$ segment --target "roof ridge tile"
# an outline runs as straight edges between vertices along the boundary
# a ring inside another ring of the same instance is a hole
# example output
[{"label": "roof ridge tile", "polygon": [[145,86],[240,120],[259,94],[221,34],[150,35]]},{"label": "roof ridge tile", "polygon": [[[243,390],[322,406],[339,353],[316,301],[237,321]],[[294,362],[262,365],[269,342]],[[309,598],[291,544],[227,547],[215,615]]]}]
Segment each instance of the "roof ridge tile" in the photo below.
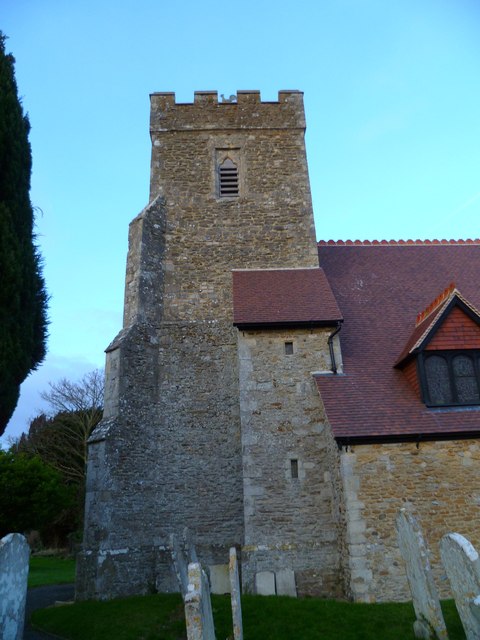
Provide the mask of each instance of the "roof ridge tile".
[{"label": "roof ridge tile", "polygon": [[438,308],[440,307],[445,300],[449,297],[451,293],[455,291],[455,283],[451,282],[425,309],[417,314],[415,326],[418,326]]},{"label": "roof ridge tile", "polygon": [[364,240],[357,239],[337,240],[330,239],[317,241],[317,246],[366,246],[389,245],[394,246],[417,245],[465,245],[480,244],[480,238],[468,238],[466,239],[410,239],[388,240],[384,239]]}]

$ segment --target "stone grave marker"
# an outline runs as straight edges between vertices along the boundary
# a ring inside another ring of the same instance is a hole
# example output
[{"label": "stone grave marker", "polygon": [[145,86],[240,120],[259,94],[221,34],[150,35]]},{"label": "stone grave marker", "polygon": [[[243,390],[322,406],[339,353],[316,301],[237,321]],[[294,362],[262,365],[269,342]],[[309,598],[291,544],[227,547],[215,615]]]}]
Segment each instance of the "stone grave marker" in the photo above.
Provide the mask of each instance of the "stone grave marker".
[{"label": "stone grave marker", "polygon": [[268,571],[262,571],[256,573],[255,578],[255,590],[258,595],[276,595],[275,578],[275,573]]},{"label": "stone grave marker", "polygon": [[284,595],[292,597],[297,597],[297,594],[295,578],[295,572],[290,569],[281,569],[275,573],[276,583],[276,591],[277,595]]},{"label": "stone grave marker", "polygon": [[235,547],[231,547],[229,553],[229,568],[230,588],[233,628],[234,640],[243,640],[243,628],[241,604],[241,595],[239,575],[238,567],[237,554]]},{"label": "stone grave marker", "polygon": [[202,569],[200,563],[190,563],[188,566],[188,590],[184,599],[187,634],[188,640],[215,640],[215,633],[208,581],[206,574]]},{"label": "stone grave marker", "polygon": [[429,552],[419,525],[414,516],[405,509],[401,509],[397,515],[396,524],[399,549],[405,562],[407,578],[411,593],[416,617],[414,625],[414,633],[416,638],[447,640],[448,636],[436,587],[433,578],[429,558]]},{"label": "stone grave marker", "polygon": [[181,547],[175,534],[170,534],[170,550],[173,566],[182,596],[184,599],[188,589],[188,573],[187,562],[185,558],[184,550]]},{"label": "stone grave marker", "polygon": [[188,581],[188,564],[198,562],[196,551],[189,529],[186,526],[183,531],[183,548],[176,535],[172,533],[170,536],[170,551],[174,569],[183,599],[187,593]]},{"label": "stone grave marker", "polygon": [[210,579],[210,585],[211,593],[221,595],[230,593],[229,564],[218,564],[216,565],[211,565],[208,567]]},{"label": "stone grave marker", "polygon": [[13,533],[6,536],[0,540],[0,639],[5,640],[22,640],[24,624],[30,549],[23,534]]},{"label": "stone grave marker", "polygon": [[194,544],[192,535],[188,527],[185,527],[183,531],[183,542],[186,555],[189,563],[194,563],[198,562],[195,545]]},{"label": "stone grave marker", "polygon": [[449,533],[443,537],[440,543],[440,553],[450,584],[460,618],[462,622],[467,640],[478,640],[480,636],[480,560],[477,551],[467,539],[458,533]]}]

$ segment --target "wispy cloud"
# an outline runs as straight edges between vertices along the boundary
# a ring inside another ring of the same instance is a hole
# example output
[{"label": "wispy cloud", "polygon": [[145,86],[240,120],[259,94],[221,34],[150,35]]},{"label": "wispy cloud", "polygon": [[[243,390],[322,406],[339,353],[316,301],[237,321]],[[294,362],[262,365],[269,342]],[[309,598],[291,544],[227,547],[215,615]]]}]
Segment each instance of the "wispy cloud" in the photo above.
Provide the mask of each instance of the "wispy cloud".
[{"label": "wispy cloud", "polygon": [[357,133],[358,139],[362,142],[370,142],[396,131],[406,128],[410,118],[410,113],[406,110],[393,111],[395,112],[385,113],[373,118],[369,121],[363,124]]},{"label": "wispy cloud", "polygon": [[456,215],[472,205],[474,203],[480,199],[480,192],[479,192],[473,196],[466,201],[453,211],[447,215],[448,218],[456,216]]}]

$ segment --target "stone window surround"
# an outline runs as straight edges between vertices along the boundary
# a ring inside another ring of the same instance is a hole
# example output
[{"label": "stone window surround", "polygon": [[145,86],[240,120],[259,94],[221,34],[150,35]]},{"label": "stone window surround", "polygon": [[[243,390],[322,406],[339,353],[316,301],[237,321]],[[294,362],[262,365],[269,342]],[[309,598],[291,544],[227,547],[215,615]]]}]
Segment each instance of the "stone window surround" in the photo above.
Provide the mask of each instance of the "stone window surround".
[{"label": "stone window surround", "polygon": [[[216,139],[213,151],[212,174],[212,190],[215,198],[219,203],[223,202],[228,203],[233,201],[237,201],[245,195],[245,171],[243,153],[240,144],[236,141],[225,141]],[[228,196],[224,195],[220,196],[220,167],[226,159],[230,159],[237,167],[238,171],[238,195],[234,195]]]},{"label": "stone window surround", "polygon": [[[295,483],[303,483],[306,479],[306,468],[303,459],[299,454],[295,452],[291,452],[285,461],[285,477],[288,482]],[[293,461],[296,461],[296,469],[297,475],[295,476],[292,475],[293,467]],[[307,467],[312,466],[307,463]]]},{"label": "stone window surround", "polygon": [[284,345],[285,355],[293,355],[295,350],[294,347],[294,342],[290,340],[291,341],[285,341]]}]

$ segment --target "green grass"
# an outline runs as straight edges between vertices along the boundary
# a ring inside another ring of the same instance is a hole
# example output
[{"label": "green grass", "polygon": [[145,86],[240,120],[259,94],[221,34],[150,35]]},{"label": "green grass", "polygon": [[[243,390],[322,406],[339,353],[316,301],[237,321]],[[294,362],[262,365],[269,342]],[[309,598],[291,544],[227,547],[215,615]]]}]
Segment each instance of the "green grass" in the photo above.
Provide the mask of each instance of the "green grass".
[{"label": "green grass", "polygon": [[28,588],[52,584],[73,583],[75,579],[75,563],[74,559],[68,558],[66,559],[58,557],[31,557],[28,581]]},{"label": "green grass", "polygon": [[[312,599],[294,599],[283,597],[244,596],[242,601],[244,632],[245,640],[413,640],[414,613],[411,604],[379,604],[369,605]],[[101,602],[86,602],[38,611],[33,614],[33,623],[43,629],[71,640],[185,640],[186,636],[181,597],[175,594],[163,594]],[[228,596],[214,596],[212,600],[216,629],[217,640],[231,639],[232,635],[230,600]],[[464,635],[453,602],[447,601],[442,604],[451,640],[464,640]]]}]

